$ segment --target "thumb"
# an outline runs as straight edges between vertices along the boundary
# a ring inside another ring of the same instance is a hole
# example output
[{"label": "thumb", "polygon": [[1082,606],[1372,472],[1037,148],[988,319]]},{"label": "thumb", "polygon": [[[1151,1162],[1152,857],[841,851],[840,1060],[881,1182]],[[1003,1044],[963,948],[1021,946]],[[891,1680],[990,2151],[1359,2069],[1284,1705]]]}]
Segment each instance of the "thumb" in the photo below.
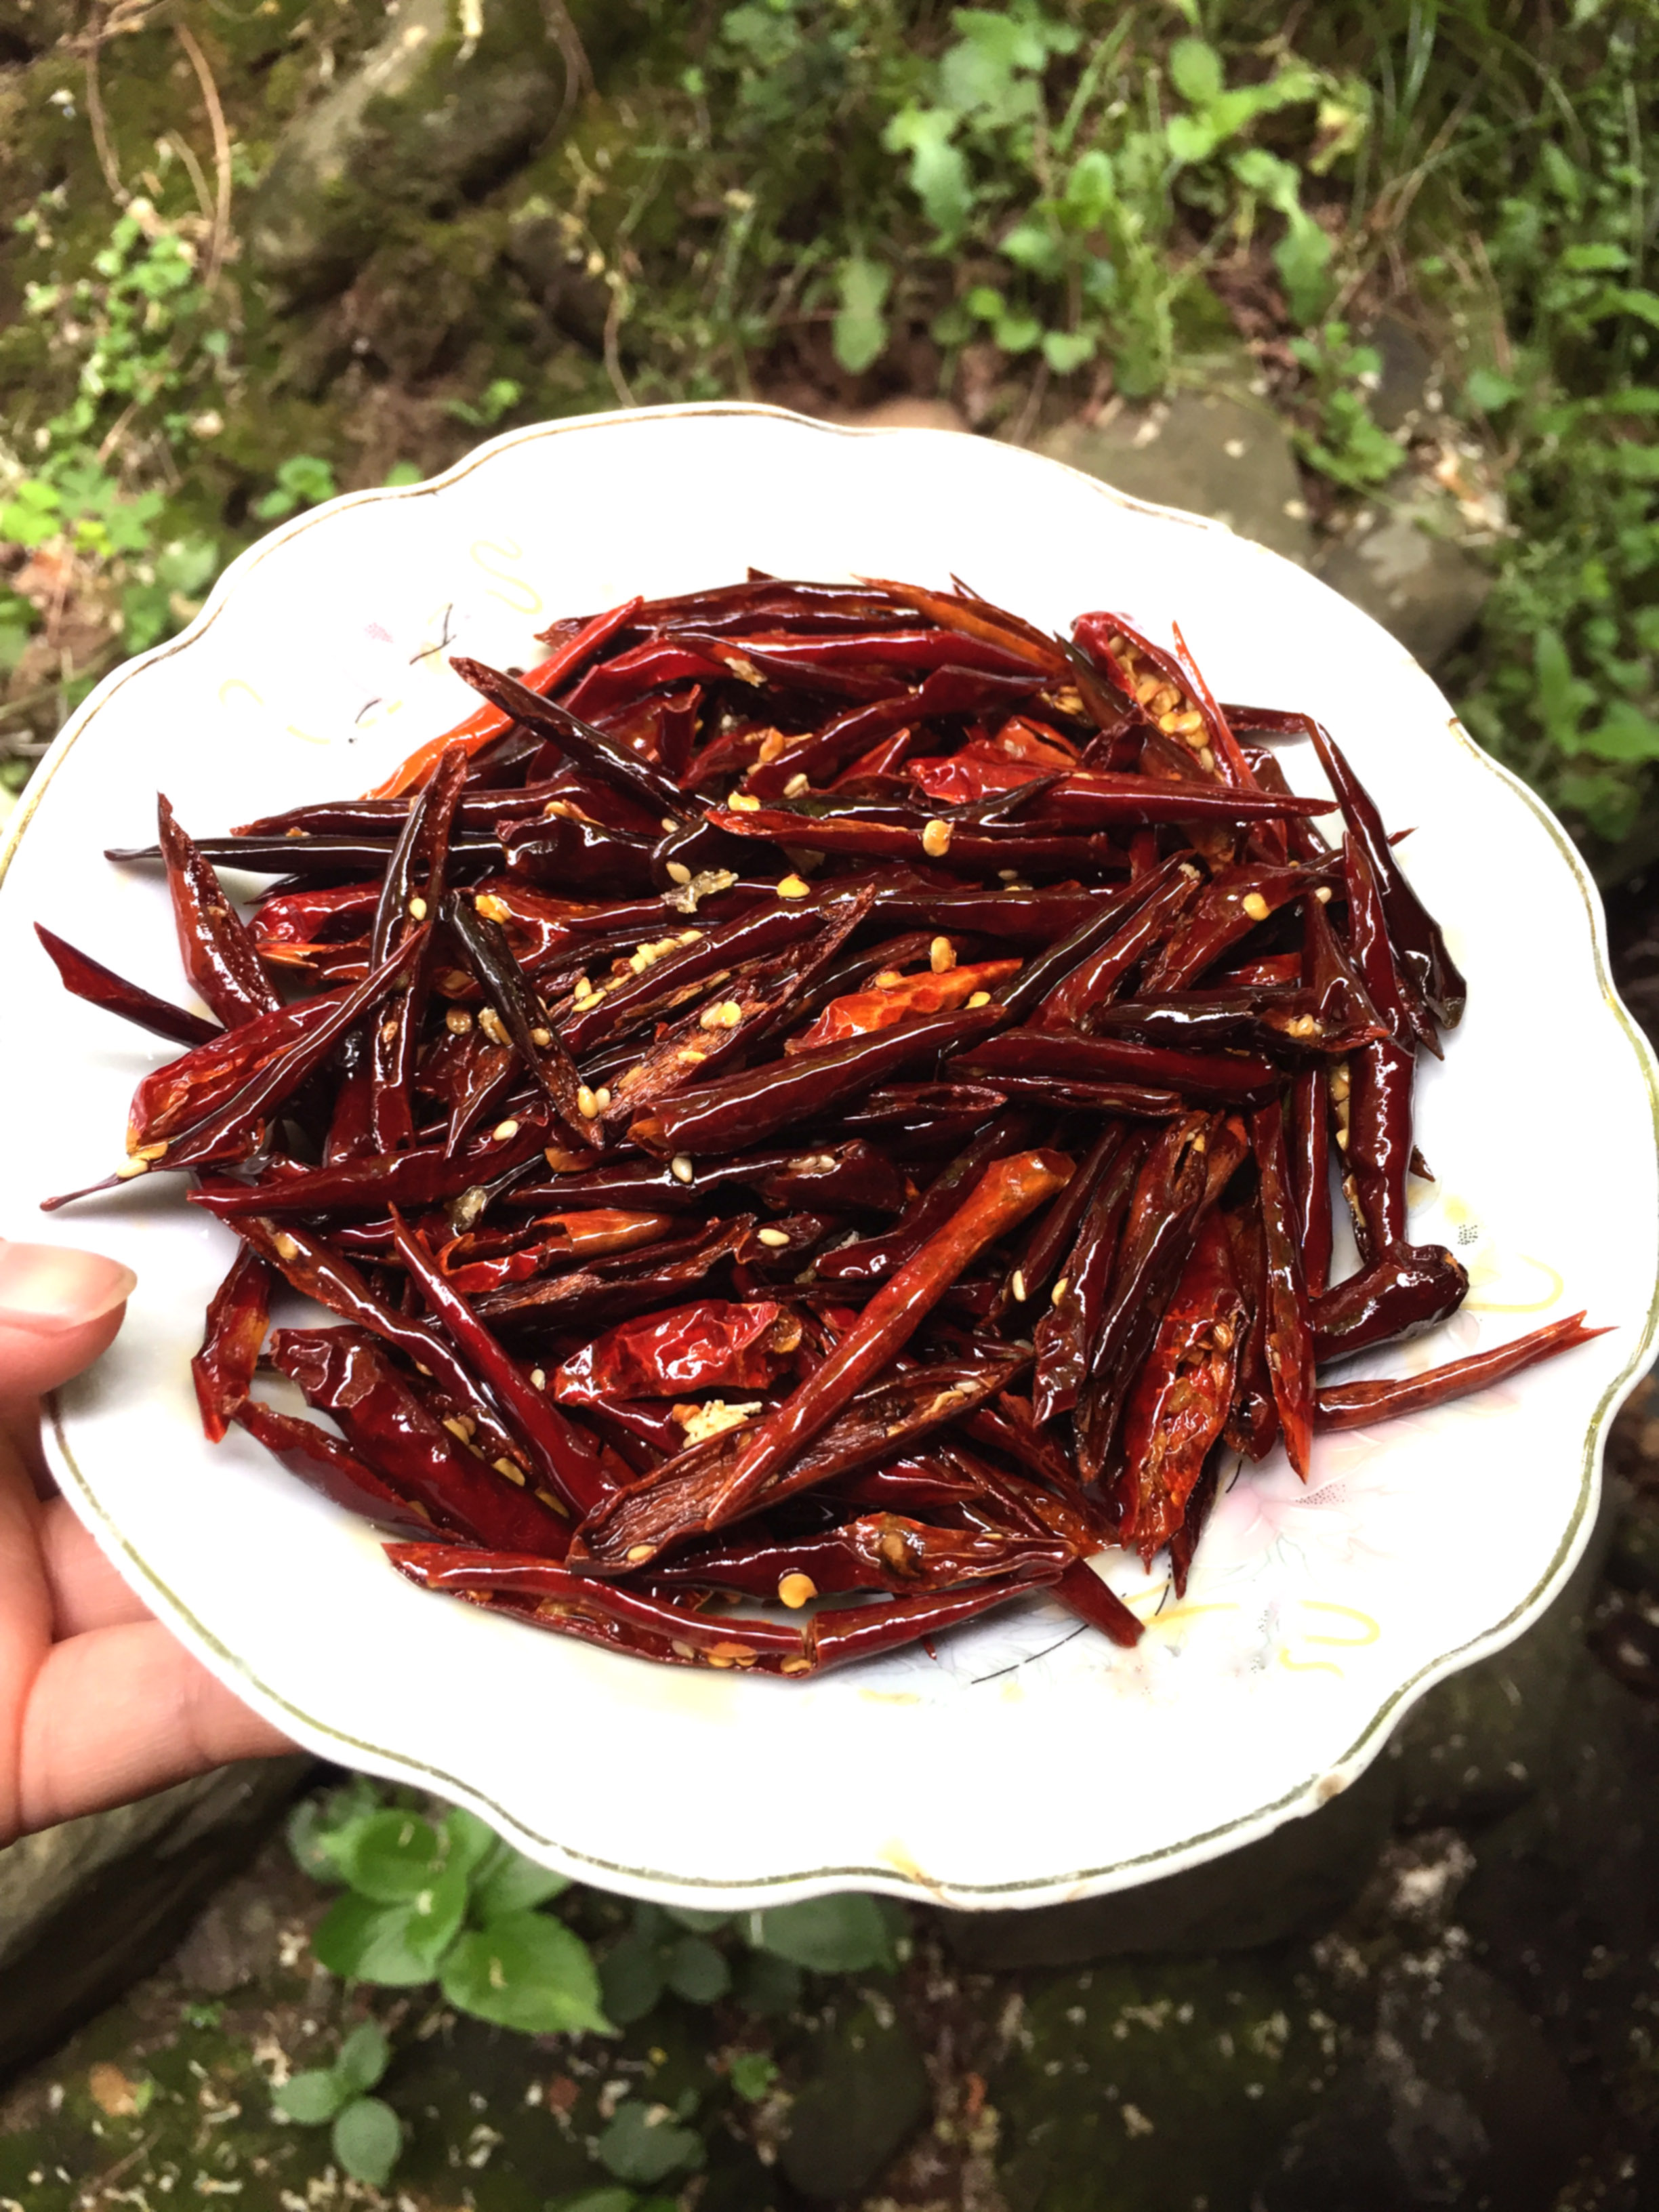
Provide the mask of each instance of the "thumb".
[{"label": "thumb", "polygon": [[0,1402],[17,1403],[56,1387],[87,1366],[106,1349],[119,1328],[125,1304],[137,1279],[130,1268],[106,1256],[52,1245],[0,1241]]}]

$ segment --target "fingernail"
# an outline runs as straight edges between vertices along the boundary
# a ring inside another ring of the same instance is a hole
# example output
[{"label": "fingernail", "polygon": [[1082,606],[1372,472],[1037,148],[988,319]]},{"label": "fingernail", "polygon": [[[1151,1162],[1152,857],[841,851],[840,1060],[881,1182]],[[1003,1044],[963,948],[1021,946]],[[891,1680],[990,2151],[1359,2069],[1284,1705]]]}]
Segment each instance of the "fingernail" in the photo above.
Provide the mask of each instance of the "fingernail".
[{"label": "fingernail", "polygon": [[70,1249],[0,1240],[0,1326],[52,1334],[94,1322],[124,1303],[137,1280],[131,1269],[104,1255]]}]

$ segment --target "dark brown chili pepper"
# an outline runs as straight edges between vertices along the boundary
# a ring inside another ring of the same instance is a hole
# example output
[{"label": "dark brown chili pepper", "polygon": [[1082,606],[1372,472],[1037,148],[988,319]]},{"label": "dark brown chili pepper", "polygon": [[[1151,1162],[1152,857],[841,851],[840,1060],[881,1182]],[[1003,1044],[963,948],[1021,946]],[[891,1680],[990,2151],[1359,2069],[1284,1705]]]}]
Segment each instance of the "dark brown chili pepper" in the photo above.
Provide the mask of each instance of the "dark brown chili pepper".
[{"label": "dark brown chili pepper", "polygon": [[579,766],[647,802],[658,813],[682,821],[689,810],[676,782],[635,752],[619,745],[586,721],[552,701],[542,699],[517,679],[467,656],[452,656],[450,665],[459,675],[501,711],[552,744]]},{"label": "dark brown chili pepper", "polygon": [[210,865],[177,823],[166,797],[158,799],[159,848],[164,860],[183,964],[195,989],[228,1030],[277,1009],[279,1000],[262,968],[252,937],[228,900]]},{"label": "dark brown chili pepper", "polygon": [[389,1530],[428,1539],[433,1535],[432,1517],[423,1506],[405,1498],[333,1435],[313,1423],[284,1413],[250,1398],[238,1407],[232,1419],[277,1458],[286,1470],[343,1509]]},{"label": "dark brown chili pepper", "polygon": [[821,1048],[672,1096],[629,1131],[632,1141],[656,1153],[691,1156],[735,1152],[824,1112],[905,1067],[985,1038],[1006,1018],[999,1007],[946,1012]]},{"label": "dark brown chili pepper", "polygon": [[430,1413],[369,1337],[356,1329],[346,1328],[312,1330],[278,1329],[271,1340],[271,1357],[280,1370],[295,1382],[310,1405],[337,1419],[351,1449],[398,1493],[423,1507],[436,1523],[487,1546],[504,1547],[550,1559],[562,1558],[568,1544],[568,1524],[528,1488],[524,1468],[490,1468]]},{"label": "dark brown chili pepper", "polygon": [[442,909],[446,926],[481,988],[499,1026],[546,1097],[567,1135],[583,1146],[598,1146],[599,1136],[592,1115],[584,1115],[580,1102],[582,1087],[569,1048],[553,1024],[538,992],[516,960],[506,933],[499,923],[479,910],[477,899],[459,891],[450,896]]},{"label": "dark brown chili pepper", "polygon": [[116,1013],[156,1035],[189,1048],[211,1042],[224,1033],[218,1024],[160,999],[94,961],[40,924],[35,925],[36,934],[69,991],[94,1006]]},{"label": "dark brown chili pepper", "polygon": [[1362,1272],[1334,1286],[1313,1304],[1310,1315],[1316,1364],[1321,1366],[1382,1343],[1419,1334],[1449,1318],[1461,1306],[1468,1291],[1468,1275],[1454,1255],[1443,1247],[1399,1245],[1386,1253]]},{"label": "dark brown chili pepper", "polygon": [[1310,1469],[1315,1353],[1306,1285],[1302,1271],[1280,1107],[1277,1100],[1256,1109],[1252,1118],[1252,1139],[1260,1179],[1260,1204],[1265,1254],[1266,1354],[1282,1432],[1292,1468],[1305,1482]]}]

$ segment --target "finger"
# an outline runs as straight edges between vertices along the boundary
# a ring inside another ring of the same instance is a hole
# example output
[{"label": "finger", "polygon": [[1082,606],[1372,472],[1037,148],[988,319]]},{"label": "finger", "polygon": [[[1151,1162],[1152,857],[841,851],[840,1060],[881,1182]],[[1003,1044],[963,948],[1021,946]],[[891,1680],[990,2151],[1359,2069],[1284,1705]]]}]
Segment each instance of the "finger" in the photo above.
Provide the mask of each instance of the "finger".
[{"label": "finger", "polygon": [[120,1326],[122,1309],[137,1279],[128,1267],[102,1255],[63,1248],[0,1240],[0,1418],[40,1486],[41,1470],[35,1400],[82,1370],[106,1349]]},{"label": "finger", "polygon": [[62,1500],[53,1500],[44,1507],[38,1524],[41,1556],[52,1607],[52,1639],[59,1641],[105,1627],[147,1620],[151,1617],[145,1603],[125,1583],[86,1528]]},{"label": "finger", "polygon": [[0,1397],[13,1405],[23,1402],[68,1380],[106,1348],[119,1327],[120,1310],[137,1281],[131,1269],[103,1255],[59,1247],[0,1240]]},{"label": "finger", "polygon": [[275,1755],[295,1748],[281,1732],[251,1711],[210,1675],[159,1623],[151,1621],[96,1629],[54,1645],[40,1668],[23,1715],[19,1747],[18,1832],[27,1833],[91,1811],[131,1801],[232,1759]]}]

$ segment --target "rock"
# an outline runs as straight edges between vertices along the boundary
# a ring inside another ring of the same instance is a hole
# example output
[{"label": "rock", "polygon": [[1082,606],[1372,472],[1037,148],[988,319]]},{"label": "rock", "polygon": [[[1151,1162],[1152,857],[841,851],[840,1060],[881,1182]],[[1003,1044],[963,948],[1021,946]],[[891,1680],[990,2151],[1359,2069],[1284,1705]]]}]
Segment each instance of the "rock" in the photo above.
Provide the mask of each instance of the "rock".
[{"label": "rock", "polygon": [[427,375],[454,333],[463,332],[500,257],[498,227],[475,218],[469,222],[428,222],[392,238],[373,255],[340,303],[343,331],[355,352],[368,352],[401,384],[415,383]]},{"label": "rock", "polygon": [[1063,424],[1040,440],[1037,450],[1135,497],[1206,515],[1304,566],[1311,558],[1312,539],[1289,434],[1279,417],[1263,404],[1218,392],[1181,392],[1165,405],[1124,410],[1093,428],[1075,422]]},{"label": "rock", "polygon": [[0,1854],[0,2075],[46,2050],[171,1953],[211,1891],[250,1858],[278,1820],[313,1763],[307,1757],[231,1765],[125,1807],[82,1818],[14,1844]]},{"label": "rock", "polygon": [[198,1918],[175,1954],[173,1968],[184,1989],[209,1996],[222,1996],[259,1980],[278,1964],[280,1951],[280,1918],[275,1905],[258,1883],[246,1878],[228,1885]]},{"label": "rock", "polygon": [[1427,416],[1440,412],[1441,382],[1439,368],[1417,334],[1395,315],[1384,313],[1363,336],[1363,341],[1378,354],[1381,364],[1375,387],[1369,394],[1371,414],[1381,428],[1392,434],[1410,436]]},{"label": "rock", "polygon": [[1395,1769],[1399,1789],[1399,1820],[1406,1827],[1482,1826],[1508,1813],[1544,1784],[1565,1744],[1566,1723],[1595,1665],[1585,1649],[1585,1618],[1612,1537],[1613,1514],[1604,1510],[1584,1554],[1565,1589],[1543,1617],[1507,1649],[1453,1675],[1432,1689],[1407,1717],[1383,1757]]},{"label": "rock", "polygon": [[1467,1961],[1449,1958],[1435,1964],[1413,1960],[1392,1972],[1381,1994],[1377,2029],[1368,2053],[1332,2087],[1319,2112],[1296,2130],[1251,2197],[1253,2212],[1407,2212],[1415,2207],[1488,2204],[1509,2212],[1547,2212],[1577,2154],[1583,2133],[1564,2075],[1532,2021],[1492,1976]]},{"label": "rock", "polygon": [[1443,661],[1475,621],[1491,590],[1492,576],[1474,557],[1434,528],[1443,510],[1439,501],[1423,501],[1389,511],[1372,507],[1363,509],[1347,534],[1328,548],[1316,564],[1316,572],[1324,581],[1376,620],[1428,670]]},{"label": "rock", "polygon": [[244,234],[254,266],[294,296],[337,288],[364,264],[403,216],[426,215],[483,184],[558,126],[565,112],[569,67],[539,0],[491,0],[479,11],[459,0],[404,0],[386,35],[353,71],[289,126],[246,211]]},{"label": "rock", "polygon": [[828,2033],[820,2048],[815,2073],[793,2100],[779,2161],[790,2183],[805,2196],[818,2199],[836,2198],[861,2190],[880,2172],[927,2111],[930,2089],[921,2055],[908,2028],[893,2019],[890,2010],[865,2006]]},{"label": "rock", "polygon": [[1316,1812],[1289,1821],[1268,1837],[1187,1872],[1101,1898],[1031,1910],[938,1914],[938,1925],[957,1958],[975,1970],[1059,1966],[1142,1954],[1248,1950],[1329,1924],[1363,1886],[1390,1831],[1396,1779],[1386,1759],[1378,1759],[1352,1787]]},{"label": "rock", "polygon": [[1009,2212],[1182,2212],[1201,2203],[1211,2212],[1246,2212],[1250,2182],[1291,2127],[1304,2118],[1339,2065],[1333,2021],[1295,1990],[1290,1974],[1253,1960],[1125,1962],[1052,1978],[1032,1992],[1017,2039],[1021,2048],[994,2075],[989,2086],[1005,2147],[997,2177]]},{"label": "rock", "polygon": [[602,349],[612,295],[600,278],[587,274],[583,250],[570,242],[580,228],[568,228],[543,195],[536,194],[512,214],[505,251],[507,259],[517,270],[532,295],[560,329],[596,353]]}]

